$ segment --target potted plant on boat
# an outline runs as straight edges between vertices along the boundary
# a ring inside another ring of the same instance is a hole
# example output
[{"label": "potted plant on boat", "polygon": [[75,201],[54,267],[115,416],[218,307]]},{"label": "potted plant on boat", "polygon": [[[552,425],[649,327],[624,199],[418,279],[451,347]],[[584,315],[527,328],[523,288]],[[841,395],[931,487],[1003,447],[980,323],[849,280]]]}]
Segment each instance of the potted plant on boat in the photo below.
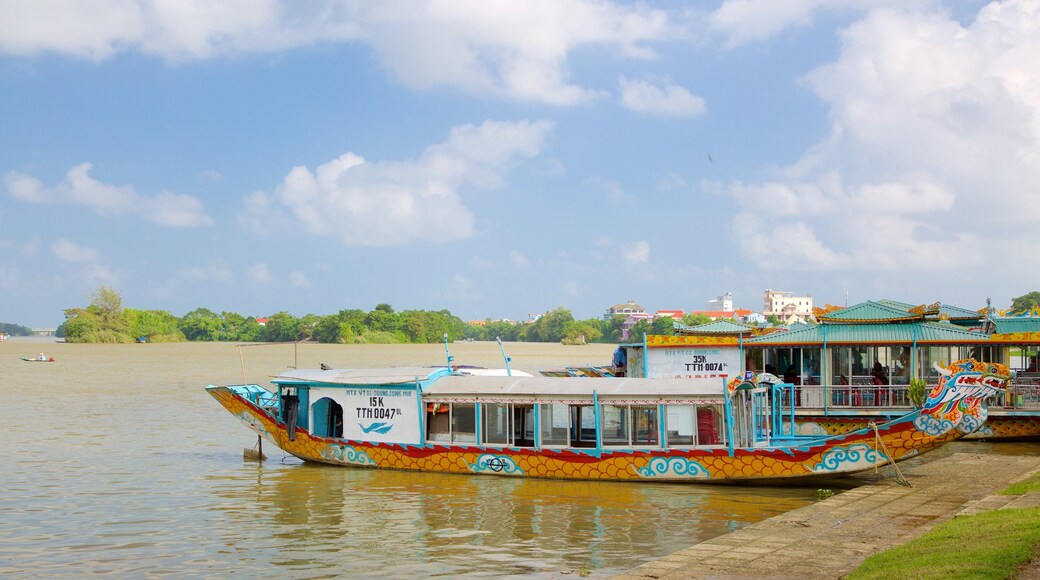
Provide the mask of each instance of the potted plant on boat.
[{"label": "potted plant on boat", "polygon": [[915,378],[910,380],[908,388],[908,395],[915,408],[921,408],[925,400],[926,386],[926,381],[921,378]]}]

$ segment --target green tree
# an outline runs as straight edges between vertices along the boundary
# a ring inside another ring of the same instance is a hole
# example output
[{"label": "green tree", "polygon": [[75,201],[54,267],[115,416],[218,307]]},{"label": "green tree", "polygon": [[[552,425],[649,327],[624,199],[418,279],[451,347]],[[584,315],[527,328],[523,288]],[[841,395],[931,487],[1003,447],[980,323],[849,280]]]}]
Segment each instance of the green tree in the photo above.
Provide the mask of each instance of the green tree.
[{"label": "green tree", "polygon": [[225,311],[221,313],[221,325],[218,337],[218,340],[225,341],[232,341],[255,342],[262,340],[262,334],[264,327],[260,325],[254,317],[247,317],[235,312]]},{"label": "green tree", "polygon": [[584,344],[594,342],[600,339],[602,333],[598,326],[593,324],[588,321],[571,321],[565,325],[561,342],[565,344]]},{"label": "green tree", "polygon": [[191,341],[214,341],[219,340],[223,324],[222,318],[214,312],[205,308],[198,308],[186,314],[179,320],[178,327],[185,337]]},{"label": "green tree", "polygon": [[33,333],[30,328],[16,324],[6,323],[0,323],[0,333],[7,334],[13,336],[29,336]]},{"label": "green tree", "polygon": [[661,335],[675,335],[675,330],[674,326],[675,322],[671,316],[662,316],[654,319],[648,334]]},{"label": "green tree", "polygon": [[651,329],[651,323],[647,320],[643,319],[636,322],[629,330],[627,340],[631,342],[637,342],[642,340],[644,334],[652,334]]},{"label": "green tree", "polygon": [[623,325],[626,320],[626,317],[622,315],[613,315],[611,318],[605,321],[602,326],[603,337],[607,342],[616,343],[622,342]]},{"label": "green tree", "polygon": [[316,328],[321,319],[322,318],[314,314],[308,314],[299,319],[298,324],[298,340],[316,340],[315,336]]},{"label": "green tree", "polygon": [[565,326],[574,321],[572,313],[568,310],[560,306],[542,316],[536,321],[528,326],[527,339],[534,342],[559,342],[563,339]]},{"label": "green tree", "polygon": [[1022,312],[1027,311],[1035,307],[1040,306],[1040,291],[1033,291],[1023,295],[1012,299],[1011,310],[1018,312]]},{"label": "green tree", "polygon": [[698,326],[712,322],[712,319],[708,315],[695,313],[690,312],[686,314],[681,321],[684,324],[688,326]]},{"label": "green tree", "polygon": [[130,327],[130,337],[144,337],[151,342],[174,342],[183,341],[187,339],[178,326],[179,320],[169,312],[158,310],[141,310],[126,308],[123,313]]},{"label": "green tree", "polygon": [[130,335],[130,325],[123,313],[122,298],[115,290],[101,285],[97,290],[90,295],[90,305],[85,308],[74,308],[65,310],[65,337],[67,342],[124,343],[133,341]]},{"label": "green tree", "polygon": [[293,342],[299,340],[300,336],[300,321],[285,311],[281,311],[269,317],[260,334],[261,341],[269,342]]},{"label": "green tree", "polygon": [[365,317],[365,326],[372,331],[393,333],[399,329],[399,318],[392,308],[387,304],[379,304]]}]

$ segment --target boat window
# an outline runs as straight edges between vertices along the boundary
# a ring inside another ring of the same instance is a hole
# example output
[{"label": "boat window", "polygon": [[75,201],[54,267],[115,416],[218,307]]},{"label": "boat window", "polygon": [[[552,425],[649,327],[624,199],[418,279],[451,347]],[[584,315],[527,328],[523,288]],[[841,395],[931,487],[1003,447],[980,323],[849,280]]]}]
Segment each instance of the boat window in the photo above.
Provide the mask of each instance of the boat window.
[{"label": "boat window", "polygon": [[484,403],[482,409],[483,435],[483,443],[490,445],[511,445],[529,447],[534,446],[534,404]]},{"label": "boat window", "polygon": [[570,416],[571,420],[570,425],[570,447],[596,447],[596,435],[595,408],[591,405],[570,405]]},{"label": "boat window", "polygon": [[342,406],[332,399],[327,397],[323,397],[314,403],[311,410],[313,415],[314,427],[313,433],[315,436],[328,437],[342,437],[343,429],[343,411]]},{"label": "boat window", "polygon": [[630,418],[631,408],[627,405],[601,405],[602,446],[631,446],[631,422]]},{"label": "boat window", "polygon": [[654,406],[631,406],[632,422],[633,446],[657,446],[659,429],[658,424],[658,407]]},{"label": "boat window", "polygon": [[427,416],[426,420],[427,428],[427,440],[431,442],[450,442],[451,438],[450,430],[451,426],[450,409],[450,405],[446,403],[427,403],[426,408]]},{"label": "boat window", "polygon": [[451,440],[455,443],[474,443],[476,430],[475,411],[475,405],[471,403],[455,403],[451,405]]},{"label": "boat window", "polygon": [[935,368],[935,363],[945,366],[951,362],[950,354],[950,347],[944,346],[929,346],[920,348],[920,366],[923,376],[928,384],[934,385],[938,383],[939,375]]},{"label": "boat window", "polygon": [[482,405],[483,433],[482,442],[489,445],[511,445],[513,432],[511,422],[512,424],[511,404],[487,403]]},{"label": "boat window", "polygon": [[535,437],[534,404],[525,404],[523,405],[513,404],[513,444],[517,446],[532,447],[535,445]]},{"label": "boat window", "polygon": [[721,405],[698,405],[696,414],[697,430],[697,444],[701,446],[719,445],[725,442],[725,433],[724,416]]},{"label": "boat window", "polygon": [[541,446],[567,446],[569,439],[569,405],[557,403],[539,404],[539,413]]},{"label": "boat window", "polygon": [[696,435],[697,423],[694,405],[667,405],[665,414],[666,420],[666,446],[671,447],[696,445]]}]

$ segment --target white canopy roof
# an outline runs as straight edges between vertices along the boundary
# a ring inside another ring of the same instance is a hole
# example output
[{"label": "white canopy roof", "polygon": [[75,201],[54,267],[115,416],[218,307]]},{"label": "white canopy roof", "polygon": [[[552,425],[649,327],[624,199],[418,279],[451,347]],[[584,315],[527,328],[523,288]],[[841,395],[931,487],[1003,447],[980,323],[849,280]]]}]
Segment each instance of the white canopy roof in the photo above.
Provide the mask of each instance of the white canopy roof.
[{"label": "white canopy roof", "polygon": [[708,395],[721,396],[725,388],[725,379],[683,379],[661,378],[656,379],[628,378],[548,377],[446,376],[436,380],[423,391],[429,396],[497,396],[506,395],[591,397],[594,391],[598,396],[633,397],[644,397],[653,395],[668,396],[697,396]]},{"label": "white canopy roof", "polygon": [[414,384],[418,381],[424,381],[430,378],[433,374],[443,372],[445,367],[390,367],[386,368],[340,369],[321,370],[317,369],[298,369],[288,370],[275,377],[274,382],[287,382],[291,381],[314,382],[345,385],[395,385]]},{"label": "white canopy roof", "polygon": [[[424,388],[424,393],[433,396],[554,396],[591,397],[594,392],[599,396],[615,397],[678,396],[721,396],[725,388],[725,378],[658,378],[652,379],[634,378],[551,377],[513,376],[492,376],[485,371],[470,375],[473,369],[463,369],[460,373],[436,378]],[[285,371],[274,378],[274,382],[301,382],[348,386],[371,385],[413,385],[417,382],[426,382],[445,371],[445,367],[389,367],[358,369],[294,369]]]}]

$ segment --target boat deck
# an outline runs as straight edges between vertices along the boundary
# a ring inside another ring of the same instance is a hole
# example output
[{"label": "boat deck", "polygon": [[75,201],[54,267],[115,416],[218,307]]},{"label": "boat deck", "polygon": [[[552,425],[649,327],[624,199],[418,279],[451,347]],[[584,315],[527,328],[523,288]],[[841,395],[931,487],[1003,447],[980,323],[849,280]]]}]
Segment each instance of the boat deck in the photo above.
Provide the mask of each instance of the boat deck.
[{"label": "boat deck", "polygon": [[[938,524],[959,515],[1003,507],[1033,507],[1040,504],[1040,493],[1036,492],[1022,496],[996,496],[992,494],[1040,469],[1040,457],[999,455],[984,453],[958,453],[903,471],[913,487],[903,487],[891,478],[844,492],[827,499],[704,542],[641,566],[615,577],[628,580],[652,578],[664,579],[713,578],[840,578],[853,571],[871,554],[916,538]],[[971,477],[982,472],[986,477]]]}]

